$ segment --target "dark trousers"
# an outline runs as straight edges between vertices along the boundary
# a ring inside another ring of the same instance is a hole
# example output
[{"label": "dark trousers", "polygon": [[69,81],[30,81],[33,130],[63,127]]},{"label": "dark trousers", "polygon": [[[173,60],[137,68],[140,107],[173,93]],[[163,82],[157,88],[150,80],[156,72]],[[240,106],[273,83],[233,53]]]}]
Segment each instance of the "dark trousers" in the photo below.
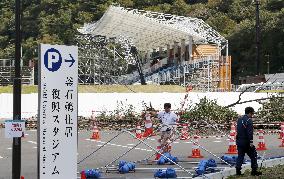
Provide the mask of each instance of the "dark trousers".
[{"label": "dark trousers", "polygon": [[258,168],[257,161],[257,153],[255,147],[251,147],[248,145],[237,145],[238,155],[237,161],[236,164],[236,168],[240,170],[243,162],[244,161],[244,157],[246,153],[249,157],[251,161],[251,166],[252,170],[256,170]]}]

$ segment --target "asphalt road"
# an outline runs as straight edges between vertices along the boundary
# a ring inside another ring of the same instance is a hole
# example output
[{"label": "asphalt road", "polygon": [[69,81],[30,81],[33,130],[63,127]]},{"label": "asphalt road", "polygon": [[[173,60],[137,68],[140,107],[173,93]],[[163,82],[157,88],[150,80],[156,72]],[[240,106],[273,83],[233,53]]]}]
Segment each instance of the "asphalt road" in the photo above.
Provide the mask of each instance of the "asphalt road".
[{"label": "asphalt road", "polygon": [[[110,163],[119,156],[131,148],[139,142],[128,134],[127,133],[123,133],[85,160],[78,164],[78,172],[85,169],[98,168],[103,167]],[[27,179],[36,179],[37,173],[37,131],[31,130],[26,132],[26,137],[22,139],[22,175]],[[185,178],[190,176],[189,174],[181,170],[178,166],[170,165],[159,166],[152,162],[147,163],[137,163],[135,172],[124,174],[120,174],[115,170],[110,170],[109,173],[105,173],[105,169],[101,169],[105,178],[153,178],[154,171],[161,168],[172,167],[178,169],[177,171],[178,177]],[[118,132],[105,131],[101,132],[101,139],[98,141],[89,139],[91,135],[91,131],[80,131],[78,135],[78,163],[86,156],[103,145],[107,141],[117,134]],[[11,179],[12,157],[12,140],[4,138],[4,129],[0,129],[0,179]],[[191,151],[192,143],[188,140],[177,140],[172,147],[172,155],[177,157],[183,162],[178,162],[181,166],[190,172],[194,173],[194,168],[201,159],[190,159],[186,157],[191,155]],[[201,146],[220,157],[220,156],[224,155],[228,147],[228,138],[224,137],[211,137],[207,138],[203,138],[199,141]],[[143,160],[154,153],[152,149],[141,143],[126,155],[112,164],[117,165],[119,160],[134,161]],[[265,157],[284,156],[284,148],[279,148],[280,142],[277,135],[266,135],[265,139],[268,150],[265,151]],[[218,167],[229,167],[225,163],[221,164],[220,160],[204,150],[200,150],[205,159],[212,158],[219,162]],[[155,149],[157,145],[157,136],[144,140]],[[259,155],[263,156],[263,151],[259,151]],[[255,137],[255,144],[257,144],[257,137]],[[149,159],[153,160],[154,156]],[[80,176],[78,173],[78,179]]]}]

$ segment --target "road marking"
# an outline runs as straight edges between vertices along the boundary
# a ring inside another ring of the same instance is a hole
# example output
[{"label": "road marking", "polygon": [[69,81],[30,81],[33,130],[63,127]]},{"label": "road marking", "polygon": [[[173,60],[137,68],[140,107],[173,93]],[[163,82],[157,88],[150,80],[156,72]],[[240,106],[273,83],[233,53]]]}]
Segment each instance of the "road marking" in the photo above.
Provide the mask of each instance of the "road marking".
[{"label": "road marking", "polygon": [[220,140],[222,138],[216,138],[216,140]]},{"label": "road marking", "polygon": [[28,142],[33,144],[37,144],[37,142],[33,141],[28,141]]},{"label": "road marking", "polygon": [[[128,145],[136,145],[134,144],[128,144],[125,146],[123,145],[113,143],[109,143],[106,145],[109,145],[119,147],[133,149],[131,148],[138,150],[146,151],[149,152],[153,150],[144,149],[140,148],[133,148],[133,146],[127,146]],[[90,141],[88,140],[100,143],[104,144],[107,142],[93,140],[87,139],[84,140]],[[97,146],[99,147],[103,145],[99,144]]]},{"label": "road marking", "polygon": [[223,141],[220,141],[216,140],[218,141],[214,141],[212,142],[219,143]]},{"label": "road marking", "polygon": [[189,143],[193,143],[191,142],[183,142],[189,144]]},{"label": "road marking", "polygon": [[35,149],[37,149],[37,147],[32,147]]},{"label": "road marking", "polygon": [[0,159],[3,159],[2,155],[1,157],[0,155]]},{"label": "road marking", "polygon": [[12,148],[7,148],[8,150],[12,150]]},{"label": "road marking", "polygon": [[178,144],[180,142],[175,142],[177,141],[173,142],[173,143]]}]

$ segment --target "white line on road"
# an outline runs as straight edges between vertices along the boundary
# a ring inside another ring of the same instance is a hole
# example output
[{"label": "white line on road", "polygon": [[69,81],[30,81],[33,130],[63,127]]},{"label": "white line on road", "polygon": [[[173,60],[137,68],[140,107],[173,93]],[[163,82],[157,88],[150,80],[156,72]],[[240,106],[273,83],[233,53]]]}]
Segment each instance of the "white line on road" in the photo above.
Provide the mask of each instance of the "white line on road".
[{"label": "white line on road", "polygon": [[220,141],[216,140],[218,141],[214,141],[212,142],[219,143],[223,141]]},{"label": "white line on road", "polygon": [[[126,145],[130,145],[130,144],[125,145],[127,146],[122,145],[113,143],[109,143],[106,145],[117,146],[115,147],[129,148],[130,149],[134,147],[128,146]],[[93,140],[87,139],[84,140],[90,141],[88,140],[100,143],[104,144],[107,142]],[[135,148],[133,149],[145,151],[149,152],[153,150],[144,149],[140,148]],[[97,146],[99,147],[103,145],[99,144]],[[135,145],[136,144],[131,144],[131,145]]]},{"label": "white line on road", "polygon": [[37,147],[32,147],[35,149],[37,149]]},{"label": "white line on road", "polygon": [[28,141],[28,142],[33,144],[37,144],[37,142],[33,141]]},{"label": "white line on road", "polygon": [[0,159],[3,159],[2,155],[1,157],[0,155]]},{"label": "white line on road", "polygon": [[193,143],[191,142],[183,142],[187,144]]},{"label": "white line on road", "polygon": [[12,148],[7,148],[7,150],[12,150]]}]

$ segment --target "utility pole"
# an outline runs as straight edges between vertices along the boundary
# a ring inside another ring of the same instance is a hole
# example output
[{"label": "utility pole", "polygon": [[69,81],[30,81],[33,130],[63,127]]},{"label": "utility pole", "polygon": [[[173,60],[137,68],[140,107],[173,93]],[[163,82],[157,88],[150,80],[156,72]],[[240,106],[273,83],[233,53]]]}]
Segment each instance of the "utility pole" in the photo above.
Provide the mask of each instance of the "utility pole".
[{"label": "utility pole", "polygon": [[146,81],[144,76],[143,71],[141,64],[141,61],[139,57],[137,48],[133,46],[132,46],[130,51],[134,56],[136,63],[136,64],[140,78],[141,85],[146,85]]},{"label": "utility pole", "polygon": [[[21,24],[21,5],[20,0],[15,0],[15,28],[16,32],[15,47],[15,76],[13,82],[13,120],[20,120],[21,118],[21,71],[20,67],[21,55]],[[18,137],[13,139],[12,162],[12,179],[19,179],[21,174],[21,139],[22,138]]]},{"label": "utility pole", "polygon": [[260,75],[261,72],[260,67],[260,61],[261,63],[260,54],[260,50],[261,46],[260,39],[260,23],[259,12],[260,0],[255,0],[256,10],[256,66],[257,70],[256,68],[257,75]]},{"label": "utility pole", "polygon": [[268,57],[267,58],[267,72],[269,75],[270,70],[269,72],[270,68],[270,55],[269,54],[264,56]]}]

